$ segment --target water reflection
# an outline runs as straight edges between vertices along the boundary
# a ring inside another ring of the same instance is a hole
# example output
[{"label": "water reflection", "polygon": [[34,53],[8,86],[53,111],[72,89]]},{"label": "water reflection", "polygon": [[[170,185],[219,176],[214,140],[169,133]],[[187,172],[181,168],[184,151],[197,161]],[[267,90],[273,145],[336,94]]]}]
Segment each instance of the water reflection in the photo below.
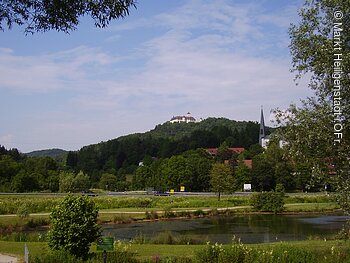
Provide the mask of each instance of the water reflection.
[{"label": "water reflection", "polygon": [[207,218],[150,222],[135,223],[126,225],[108,225],[103,227],[103,234],[113,236],[117,239],[127,241],[132,239],[141,234],[148,240],[162,232],[169,231],[182,235],[190,235],[198,239],[222,243],[230,243],[234,235],[240,237],[243,243],[263,243],[280,241],[303,240],[311,236],[317,236],[321,238],[326,238],[340,230],[342,226],[349,217],[338,215],[327,215],[323,216],[319,215],[257,215],[220,216]]}]

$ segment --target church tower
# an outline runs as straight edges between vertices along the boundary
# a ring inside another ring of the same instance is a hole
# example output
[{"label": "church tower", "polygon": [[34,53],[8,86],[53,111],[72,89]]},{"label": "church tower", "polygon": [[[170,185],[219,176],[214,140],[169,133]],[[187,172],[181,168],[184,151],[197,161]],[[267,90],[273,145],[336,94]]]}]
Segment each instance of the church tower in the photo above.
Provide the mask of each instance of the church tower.
[{"label": "church tower", "polygon": [[259,142],[260,146],[263,146],[263,142],[262,144],[263,139],[265,139],[265,127],[264,120],[263,109],[261,106],[261,112],[260,125],[259,138]]}]

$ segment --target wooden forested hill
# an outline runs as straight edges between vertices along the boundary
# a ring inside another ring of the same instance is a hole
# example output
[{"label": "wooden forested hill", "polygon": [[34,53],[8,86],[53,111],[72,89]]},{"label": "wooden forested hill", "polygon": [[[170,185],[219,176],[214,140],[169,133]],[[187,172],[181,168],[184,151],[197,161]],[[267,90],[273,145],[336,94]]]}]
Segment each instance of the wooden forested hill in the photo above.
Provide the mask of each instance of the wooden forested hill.
[{"label": "wooden forested hill", "polygon": [[69,152],[67,158],[67,165],[74,169],[88,172],[112,169],[127,168],[136,165],[146,157],[168,158],[174,155],[181,154],[186,151],[201,148],[219,147],[225,141],[229,147],[243,147],[248,148],[252,145],[258,143],[259,133],[259,126],[258,122],[237,121],[221,118],[209,118],[198,123],[180,123],[176,124],[166,123],[156,126],[153,130],[143,133],[132,134],[96,144],[83,147],[78,152]]},{"label": "wooden forested hill", "polygon": [[230,120],[226,118],[208,118],[200,122],[192,123],[172,123],[168,122],[161,124],[157,125],[154,129],[144,133],[139,133],[123,136],[118,138],[118,140],[121,140],[136,136],[140,138],[145,138],[149,137],[158,138],[173,138],[179,139],[183,137],[191,135],[194,131],[209,131],[222,136],[228,135],[231,132],[233,136],[235,132],[240,132],[247,128],[258,132],[259,126],[257,122],[247,121],[240,121]]},{"label": "wooden forested hill", "polygon": [[34,151],[27,153],[24,154],[30,157],[50,157],[54,158],[60,156],[61,156],[67,153],[67,151],[60,149],[45,149],[47,150],[42,150]]}]

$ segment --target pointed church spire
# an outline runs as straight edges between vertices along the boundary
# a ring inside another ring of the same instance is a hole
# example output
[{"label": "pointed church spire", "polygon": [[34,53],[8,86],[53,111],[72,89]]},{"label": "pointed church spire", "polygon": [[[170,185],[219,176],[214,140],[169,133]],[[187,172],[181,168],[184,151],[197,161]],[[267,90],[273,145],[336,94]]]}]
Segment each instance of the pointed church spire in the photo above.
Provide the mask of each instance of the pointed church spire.
[{"label": "pointed church spire", "polygon": [[261,105],[261,113],[260,124],[259,139],[259,143],[261,147],[262,145],[262,139],[266,138],[265,137],[265,126],[264,121],[263,108]]}]

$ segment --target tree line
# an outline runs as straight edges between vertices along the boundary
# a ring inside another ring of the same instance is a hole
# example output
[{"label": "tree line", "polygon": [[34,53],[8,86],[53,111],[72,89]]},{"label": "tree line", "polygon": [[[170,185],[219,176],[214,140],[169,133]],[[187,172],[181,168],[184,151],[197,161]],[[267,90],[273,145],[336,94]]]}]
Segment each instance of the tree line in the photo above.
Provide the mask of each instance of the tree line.
[{"label": "tree line", "polygon": [[[331,182],[321,182],[317,185],[311,185],[312,173],[312,167],[306,164],[294,164],[291,159],[286,158],[286,150],[279,147],[277,143],[272,142],[265,151],[259,144],[254,144],[240,154],[230,151],[225,141],[218,149],[218,154],[213,157],[204,148],[198,148],[194,150],[189,150],[179,154],[164,158],[157,158],[146,154],[140,163],[128,168],[102,170],[89,173],[82,170],[74,170],[66,164],[61,164],[50,157],[28,157],[20,153],[15,149],[6,150],[4,147],[0,147],[0,191],[5,192],[29,192],[38,191],[61,192],[74,192],[89,191],[92,187],[110,191],[141,190],[149,189],[163,191],[168,191],[172,189],[179,192],[181,186],[185,187],[185,191],[213,191],[219,193],[241,191],[244,183],[251,183],[254,191],[269,191],[274,189],[277,184],[282,184],[287,191],[302,191],[319,190],[323,188],[325,183],[331,184]],[[247,166],[244,160],[252,160],[252,167]]]}]

